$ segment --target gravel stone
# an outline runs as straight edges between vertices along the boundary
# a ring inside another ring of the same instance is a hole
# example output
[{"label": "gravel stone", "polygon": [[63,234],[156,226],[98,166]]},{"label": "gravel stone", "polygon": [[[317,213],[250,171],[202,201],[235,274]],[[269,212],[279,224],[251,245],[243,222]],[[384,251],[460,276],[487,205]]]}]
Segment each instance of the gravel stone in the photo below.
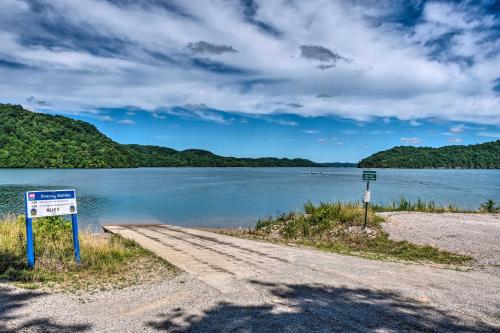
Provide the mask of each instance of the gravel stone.
[{"label": "gravel stone", "polygon": [[[437,236],[443,225],[454,226],[453,221],[459,221],[450,239],[457,244],[452,246],[467,245],[485,260],[482,266],[476,266],[470,271],[450,270],[439,266],[378,261],[321,252],[315,250],[230,237],[192,229],[167,226],[124,227],[123,232],[129,237],[147,242],[148,248],[155,248],[155,252],[186,271],[159,283],[148,283],[120,289],[79,295],[48,293],[19,289],[6,284],[0,284],[0,332],[259,332],[420,332],[425,331],[448,332],[500,332],[500,269],[487,263],[498,263],[498,252],[487,248],[496,244],[476,247],[477,233],[497,233],[497,216],[479,215],[444,214],[437,217],[432,214],[404,214],[391,217],[386,227],[400,237],[410,225],[415,218],[422,233]],[[436,223],[417,222],[436,218]],[[407,233],[406,237],[413,237],[413,231]],[[465,228],[471,232],[460,232]]]},{"label": "gravel stone", "polygon": [[396,213],[381,213],[380,215],[384,216],[388,219],[388,223],[383,224],[384,230],[389,233],[391,238],[397,240],[408,240],[414,243],[421,244],[428,244],[453,252],[471,256],[476,259],[478,264],[488,266],[495,266],[500,267],[500,214],[476,214],[436,213],[398,212]]}]

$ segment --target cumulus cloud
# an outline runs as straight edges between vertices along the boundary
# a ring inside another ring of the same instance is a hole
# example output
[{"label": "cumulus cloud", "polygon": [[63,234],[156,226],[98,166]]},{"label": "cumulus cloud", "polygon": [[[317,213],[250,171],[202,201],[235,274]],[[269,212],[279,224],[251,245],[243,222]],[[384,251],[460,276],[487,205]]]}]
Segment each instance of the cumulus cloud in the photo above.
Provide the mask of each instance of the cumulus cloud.
[{"label": "cumulus cloud", "polygon": [[133,120],[129,119],[124,119],[117,122],[120,124],[129,125],[133,125],[136,123]]},{"label": "cumulus cloud", "polygon": [[422,139],[421,139],[418,137],[401,137],[400,139],[402,143],[412,145],[417,145],[421,143],[422,143]]},{"label": "cumulus cloud", "polygon": [[448,141],[448,142],[453,143],[461,143],[462,141],[462,139],[455,137],[451,137],[453,138],[449,138]]},{"label": "cumulus cloud", "polygon": [[315,134],[319,133],[319,130],[311,129],[307,129],[309,130],[303,130],[304,133],[309,134]]},{"label": "cumulus cloud", "polygon": [[[130,106],[153,113],[190,104],[205,104],[208,108],[190,112],[192,117],[223,123],[229,118],[217,113],[208,113],[207,109],[251,115],[268,115],[286,111],[307,117],[331,114],[346,118],[368,121],[377,117],[392,117],[415,123],[427,118],[500,125],[498,82],[500,75],[500,44],[498,36],[499,17],[488,2],[393,2],[386,6],[363,0],[353,5],[342,0],[276,1],[255,0],[247,3],[216,0],[202,6],[198,1],[115,1],[93,0],[36,2],[3,1],[0,13],[0,90],[4,99],[13,103],[26,103],[26,96],[41,96],[52,104],[43,107],[74,114],[92,109],[125,107]],[[303,107],[284,106],[282,101],[291,101]],[[312,70],[311,66],[329,70]]]}]

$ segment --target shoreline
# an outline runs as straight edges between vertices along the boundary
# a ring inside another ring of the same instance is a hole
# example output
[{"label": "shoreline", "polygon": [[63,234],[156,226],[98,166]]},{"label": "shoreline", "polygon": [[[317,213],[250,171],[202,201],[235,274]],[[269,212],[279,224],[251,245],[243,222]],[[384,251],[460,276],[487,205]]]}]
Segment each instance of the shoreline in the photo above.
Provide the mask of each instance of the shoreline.
[{"label": "shoreline", "polygon": [[500,168],[464,168],[460,167],[450,168],[402,168],[380,167],[370,167],[348,166],[140,166],[138,167],[123,167],[81,168],[41,167],[0,167],[0,170],[123,170],[132,169],[130,170],[139,169],[181,169],[185,168],[200,169],[288,169],[297,169],[301,168],[306,169],[319,169],[323,168],[328,169],[357,169],[380,170],[500,170]]}]

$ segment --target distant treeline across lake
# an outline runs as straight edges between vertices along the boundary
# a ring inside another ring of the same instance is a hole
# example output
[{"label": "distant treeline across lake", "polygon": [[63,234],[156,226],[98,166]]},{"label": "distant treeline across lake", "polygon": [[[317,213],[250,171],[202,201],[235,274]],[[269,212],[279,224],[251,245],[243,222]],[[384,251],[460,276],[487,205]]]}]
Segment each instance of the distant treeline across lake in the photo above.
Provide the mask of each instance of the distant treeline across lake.
[{"label": "distant treeline across lake", "polygon": [[[159,222],[183,225],[210,226],[252,226],[257,219],[296,209],[300,209],[305,201],[362,201],[365,184],[361,179],[362,170],[354,168],[139,168],[135,169],[0,169],[0,214],[22,212],[23,203],[22,192],[28,190],[73,188],[77,189],[80,220],[83,227],[89,226],[97,230],[101,223],[136,223]],[[453,204],[465,208],[476,208],[488,198],[500,202],[500,170],[429,170],[377,169],[377,181],[371,184],[373,202],[386,203],[400,198],[432,200],[439,204]]]}]

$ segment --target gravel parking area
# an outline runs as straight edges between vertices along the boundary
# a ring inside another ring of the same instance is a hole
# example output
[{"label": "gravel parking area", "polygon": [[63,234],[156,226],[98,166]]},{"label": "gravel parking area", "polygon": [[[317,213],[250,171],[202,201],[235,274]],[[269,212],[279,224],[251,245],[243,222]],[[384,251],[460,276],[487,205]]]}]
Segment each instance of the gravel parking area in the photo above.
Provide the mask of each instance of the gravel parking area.
[{"label": "gravel parking area", "polygon": [[457,271],[434,266],[377,261],[322,252],[314,250],[240,239],[193,229],[168,226],[117,226],[114,231],[136,240],[186,271],[161,283],[139,285],[117,290],[78,295],[48,294],[23,290],[0,284],[0,332],[259,332],[420,332],[425,331],[448,332],[500,332],[500,275],[498,270],[478,266],[470,271]]},{"label": "gravel parking area", "polygon": [[421,244],[428,244],[453,252],[468,255],[476,259],[479,265],[500,267],[500,214],[439,214],[408,212],[397,212],[395,213],[381,213],[389,222],[384,224],[384,230],[388,232],[393,239],[398,240],[408,240],[414,243]]}]

